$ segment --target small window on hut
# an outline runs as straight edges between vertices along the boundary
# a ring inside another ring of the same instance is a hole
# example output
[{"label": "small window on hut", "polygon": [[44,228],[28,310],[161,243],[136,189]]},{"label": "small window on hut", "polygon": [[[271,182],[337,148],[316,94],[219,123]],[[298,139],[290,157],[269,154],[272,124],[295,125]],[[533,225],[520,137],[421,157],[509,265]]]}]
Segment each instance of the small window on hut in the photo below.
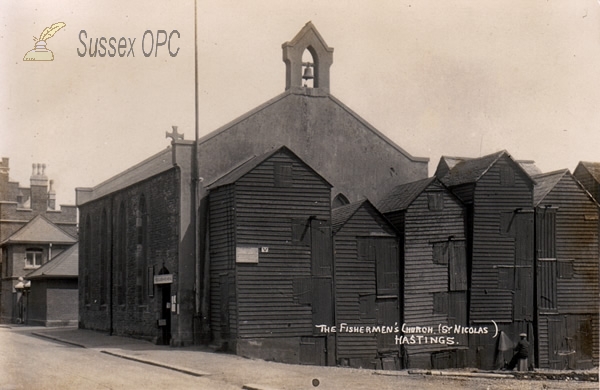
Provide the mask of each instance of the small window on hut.
[{"label": "small window on hut", "polygon": [[310,234],[309,225],[308,219],[304,218],[305,219],[292,219],[291,224],[292,222],[292,243],[296,244],[309,245]]},{"label": "small window on hut", "polygon": [[448,293],[446,292],[439,292],[437,293],[433,293],[433,314],[446,314],[448,311]]},{"label": "small window on hut", "polygon": [[292,163],[274,163],[274,185],[277,187],[291,187],[293,183],[292,170]]},{"label": "small window on hut", "polygon": [[507,236],[512,237],[514,229],[514,225],[516,213],[512,212],[501,212],[500,215],[500,234]]},{"label": "small window on hut", "polygon": [[557,263],[558,277],[562,279],[572,279],[574,275],[574,261],[572,260],[559,260]]},{"label": "small window on hut", "polygon": [[503,267],[498,267],[497,288],[503,290],[508,290],[513,291],[515,288],[515,274],[514,267],[510,266]]},{"label": "small window on hut", "polygon": [[465,241],[450,241],[449,268],[449,291],[463,291],[467,290],[467,275],[466,252]]},{"label": "small window on hut", "polygon": [[513,169],[511,167],[507,166],[504,166],[500,167],[500,185],[505,186],[513,186],[515,183],[515,173]]},{"label": "small window on hut", "polygon": [[361,320],[374,320],[376,316],[376,312],[375,295],[371,294],[369,295],[365,295],[359,296],[359,311]]},{"label": "small window on hut", "polygon": [[433,263],[436,264],[447,265],[449,257],[448,245],[448,241],[444,241],[442,242],[437,242],[433,243]]},{"label": "small window on hut", "polygon": [[443,193],[439,192],[437,193],[432,193],[428,194],[428,207],[430,211],[439,211],[443,210],[444,206],[444,202]]}]

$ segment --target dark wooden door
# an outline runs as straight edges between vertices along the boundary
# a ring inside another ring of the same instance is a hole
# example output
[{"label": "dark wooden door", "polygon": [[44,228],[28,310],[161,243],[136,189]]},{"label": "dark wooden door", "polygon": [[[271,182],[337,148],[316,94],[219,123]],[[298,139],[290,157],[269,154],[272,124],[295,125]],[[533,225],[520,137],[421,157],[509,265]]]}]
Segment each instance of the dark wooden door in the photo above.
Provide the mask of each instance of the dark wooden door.
[{"label": "dark wooden door", "polygon": [[[324,325],[331,326],[335,325],[333,294],[333,246],[330,221],[312,219],[310,225],[311,251],[311,266],[312,290],[311,299],[313,330],[313,334],[323,336],[315,325]],[[311,338],[303,338],[300,348],[301,364],[327,365],[328,360],[335,362],[335,348],[331,348],[328,355],[327,341],[326,337],[315,337]],[[334,341],[329,343],[335,345]]]},{"label": "dark wooden door", "polygon": [[533,267],[534,247],[533,212],[516,213],[514,222],[515,256],[514,283],[514,320],[518,320],[533,321],[533,316],[534,296]]},{"label": "dark wooden door", "polygon": [[159,324],[161,328],[161,339],[160,343],[163,345],[169,345],[171,336],[171,284],[164,284],[160,286],[161,294],[161,318]]},{"label": "dark wooden door", "polygon": [[569,369],[587,369],[592,368],[594,362],[592,356],[593,344],[592,317],[588,315],[580,315],[578,316],[569,316],[568,329],[569,335],[573,338],[574,353],[571,360],[569,361],[570,365]]},{"label": "dark wooden door", "polygon": [[548,318],[548,338],[549,362],[550,368],[563,370],[568,369],[581,369],[590,368],[593,362],[592,357],[592,321],[590,316],[559,316]]},{"label": "dark wooden door", "polygon": [[332,288],[332,282],[331,278],[313,278],[312,289],[312,304],[313,332],[318,335],[321,331],[315,325],[325,325],[330,326],[334,325],[333,307]]},{"label": "dark wooden door", "polygon": [[332,242],[331,227],[329,221],[317,220],[313,219],[310,224],[311,230],[311,270],[312,276],[325,277],[331,277],[333,272],[333,259]]},{"label": "dark wooden door", "polygon": [[299,358],[300,364],[309,365],[317,365],[321,366],[326,365],[326,337],[302,337],[300,343],[300,349]]},{"label": "dark wooden door", "polygon": [[376,264],[377,292],[378,295],[387,295],[398,296],[399,292],[399,265],[398,244],[396,239],[386,238],[371,238]]},{"label": "dark wooden door", "polygon": [[[465,326],[468,324],[467,319],[467,291],[453,291],[448,293],[448,319],[449,325],[461,325]],[[455,341],[460,345],[468,345],[468,334],[455,334]]]},{"label": "dark wooden door", "polygon": [[[387,297],[385,298],[378,298],[376,302],[377,314],[377,324],[383,327],[395,326],[394,325],[399,323],[399,305],[397,297]],[[397,353],[399,349],[398,345],[395,342],[395,333],[389,333],[376,333],[378,353],[382,354]]]},{"label": "dark wooden door", "polygon": [[[400,325],[399,289],[400,282],[399,273],[399,260],[398,243],[396,239],[383,237],[373,237],[368,239],[370,243],[370,249],[368,256],[374,257],[374,262],[376,269],[376,308],[377,324],[383,327],[393,327],[397,324]],[[377,338],[378,352],[384,355],[398,355],[399,347],[395,343],[395,333],[377,333]]]}]

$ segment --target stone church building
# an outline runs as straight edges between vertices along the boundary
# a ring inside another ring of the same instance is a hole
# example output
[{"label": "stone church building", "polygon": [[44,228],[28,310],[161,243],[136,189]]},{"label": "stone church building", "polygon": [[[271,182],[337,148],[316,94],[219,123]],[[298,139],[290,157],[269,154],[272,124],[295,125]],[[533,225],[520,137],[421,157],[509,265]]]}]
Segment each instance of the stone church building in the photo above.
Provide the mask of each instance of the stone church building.
[{"label": "stone church building", "polygon": [[[331,186],[329,209],[367,198],[374,202],[400,184],[426,178],[428,173],[428,158],[414,157],[392,141],[331,94],[330,73],[334,49],[328,46],[313,24],[308,22],[292,40],[282,45],[286,74],[284,92],[198,140],[184,140],[174,126],[171,146],[92,188],[77,188],[77,203],[80,213],[80,327],[147,339],[157,343],[179,346],[211,341],[211,294],[210,274],[215,235],[210,224],[210,185],[255,158],[286,147],[304,164]],[[256,203],[251,219],[258,225],[266,217],[260,213],[264,206]],[[320,223],[322,228],[331,224],[329,210]],[[279,174],[285,177],[292,175],[284,166]]]}]

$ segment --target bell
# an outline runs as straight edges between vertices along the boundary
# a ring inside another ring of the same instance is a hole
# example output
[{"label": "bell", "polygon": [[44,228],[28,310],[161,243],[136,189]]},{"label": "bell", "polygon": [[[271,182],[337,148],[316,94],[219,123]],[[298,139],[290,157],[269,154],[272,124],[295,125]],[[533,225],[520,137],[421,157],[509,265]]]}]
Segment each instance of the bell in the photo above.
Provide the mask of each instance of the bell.
[{"label": "bell", "polygon": [[314,78],[312,68],[310,65],[305,67],[304,72],[302,78],[305,80],[309,80]]}]

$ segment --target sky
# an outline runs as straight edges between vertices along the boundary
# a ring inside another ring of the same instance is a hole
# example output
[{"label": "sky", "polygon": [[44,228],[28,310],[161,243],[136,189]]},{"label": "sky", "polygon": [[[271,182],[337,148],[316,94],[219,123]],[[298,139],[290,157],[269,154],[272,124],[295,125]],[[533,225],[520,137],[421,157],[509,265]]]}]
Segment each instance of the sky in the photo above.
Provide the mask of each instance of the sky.
[{"label": "sky", "polygon": [[[311,20],[329,46],[334,48],[331,81],[331,93],[413,156],[430,158],[429,172],[432,176],[441,155],[476,157],[505,149],[515,158],[534,160],[544,173],[568,167],[572,172],[579,161],[600,161],[600,4],[599,0],[409,1],[279,1],[197,0],[199,101],[199,134],[204,136],[285,90],[285,65],[282,60],[281,44],[292,39],[307,22]],[[0,156],[10,158],[10,179],[28,187],[32,163],[46,163],[46,175],[54,181],[58,204],[75,204],[75,187],[92,187],[169,146],[165,134],[175,124],[188,140],[194,138],[194,1],[1,1],[0,6]],[[135,39],[132,56],[89,57],[89,38]],[[22,61],[44,29],[59,21],[67,24],[46,42],[55,57],[53,61]],[[159,29],[171,34],[172,57],[167,46],[156,47],[150,38],[157,39]]]}]

